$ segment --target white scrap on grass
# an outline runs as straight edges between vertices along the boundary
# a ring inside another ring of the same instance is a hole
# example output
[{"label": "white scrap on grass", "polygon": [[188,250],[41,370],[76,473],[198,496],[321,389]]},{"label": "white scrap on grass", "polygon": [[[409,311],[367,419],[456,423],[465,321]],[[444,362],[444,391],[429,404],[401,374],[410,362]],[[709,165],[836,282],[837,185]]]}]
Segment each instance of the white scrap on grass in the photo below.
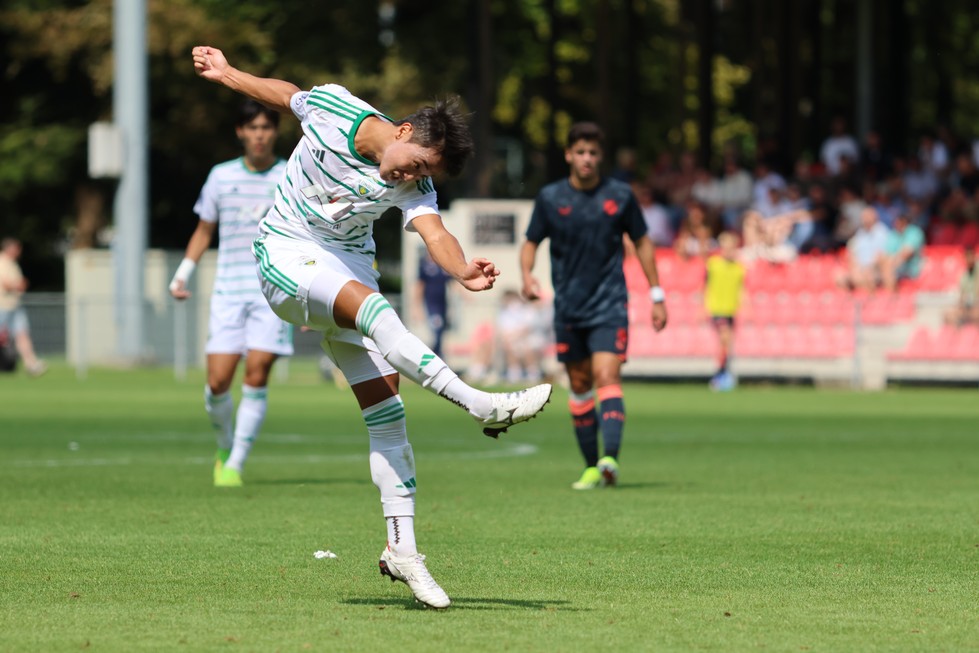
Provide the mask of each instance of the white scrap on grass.
[{"label": "white scrap on grass", "polygon": [[335,559],[339,557],[334,553],[328,550],[324,551],[320,550],[314,553],[314,557],[317,559],[330,558]]}]

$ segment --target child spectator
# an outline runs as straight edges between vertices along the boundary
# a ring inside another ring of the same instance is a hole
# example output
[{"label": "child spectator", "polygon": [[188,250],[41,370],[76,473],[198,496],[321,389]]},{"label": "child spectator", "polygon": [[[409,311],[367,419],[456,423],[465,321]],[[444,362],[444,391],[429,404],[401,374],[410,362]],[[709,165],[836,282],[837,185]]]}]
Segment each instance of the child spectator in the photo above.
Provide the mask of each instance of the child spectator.
[{"label": "child spectator", "polygon": [[718,354],[718,370],[710,382],[711,389],[718,391],[728,391],[736,387],[736,380],[729,370],[729,363],[734,333],[735,319],[740,303],[745,275],[745,268],[737,259],[738,237],[732,233],[724,232],[718,238],[720,251],[708,258],[706,266],[707,272],[704,296],[706,310],[718,336],[719,345]]}]

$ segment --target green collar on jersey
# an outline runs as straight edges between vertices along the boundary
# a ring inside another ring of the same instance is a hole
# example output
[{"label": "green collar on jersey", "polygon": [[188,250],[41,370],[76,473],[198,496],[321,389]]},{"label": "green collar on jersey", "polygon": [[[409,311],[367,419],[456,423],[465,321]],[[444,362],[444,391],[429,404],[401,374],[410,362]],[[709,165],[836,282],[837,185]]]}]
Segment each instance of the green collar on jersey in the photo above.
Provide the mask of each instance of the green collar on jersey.
[{"label": "green collar on jersey", "polygon": [[354,142],[355,136],[362,122],[367,118],[371,116],[375,116],[393,123],[394,121],[386,115],[370,111],[362,111],[352,124],[348,136],[348,149],[353,156],[360,161],[375,167],[379,166],[379,162],[372,161],[361,155],[356,151]]}]

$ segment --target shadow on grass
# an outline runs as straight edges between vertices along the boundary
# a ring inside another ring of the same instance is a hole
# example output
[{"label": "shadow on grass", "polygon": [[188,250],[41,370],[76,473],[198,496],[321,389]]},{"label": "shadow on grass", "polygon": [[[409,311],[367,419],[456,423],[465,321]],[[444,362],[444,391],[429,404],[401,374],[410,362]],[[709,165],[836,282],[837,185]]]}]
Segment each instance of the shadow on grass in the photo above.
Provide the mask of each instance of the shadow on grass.
[{"label": "shadow on grass", "polygon": [[[567,611],[575,612],[592,610],[588,608],[571,607],[570,601],[562,600],[529,600],[489,598],[452,597],[450,609],[455,610],[478,610],[482,611],[518,609],[522,610]],[[374,606],[378,609],[395,608],[426,610],[431,609],[421,603],[410,598],[406,600],[398,600],[390,598],[353,598],[342,601],[343,604]]]},{"label": "shadow on grass", "polygon": [[[621,483],[621,482],[611,489],[618,490],[653,489],[660,489],[678,486],[674,483],[660,482],[641,482]],[[691,485],[686,483],[681,485],[685,488]]]}]

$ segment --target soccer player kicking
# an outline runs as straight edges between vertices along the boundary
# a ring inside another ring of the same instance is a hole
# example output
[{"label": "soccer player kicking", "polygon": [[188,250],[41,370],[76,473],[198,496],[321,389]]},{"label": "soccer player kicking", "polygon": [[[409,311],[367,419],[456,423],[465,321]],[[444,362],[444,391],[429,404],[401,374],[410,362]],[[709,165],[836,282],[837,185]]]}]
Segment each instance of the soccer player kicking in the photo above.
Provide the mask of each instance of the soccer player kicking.
[{"label": "soccer player kicking", "polygon": [[[540,284],[532,275],[538,247],[545,238],[550,238],[552,281],[555,290],[554,323],[558,361],[564,363],[570,382],[569,406],[576,436],[586,467],[581,477],[571,485],[575,490],[587,490],[618,483],[619,455],[625,419],[620,370],[626,356],[628,340],[627,291],[623,269],[624,250],[623,235],[628,235],[635,245],[638,258],[651,287],[653,327],[660,332],[667,324],[664,292],[659,286],[654,244],[647,235],[647,227],[630,187],[625,183],[602,177],[599,169],[603,156],[604,134],[597,124],[585,122],[571,126],[564,157],[570,168],[569,177],[545,186],[538,194],[520,254],[524,296],[529,299],[540,298]],[[599,458],[598,434],[600,429],[605,453]]]},{"label": "soccer player kicking", "polygon": [[[274,154],[279,120],[279,114],[251,99],[241,106],[235,125],[236,134],[243,147],[244,156],[213,166],[193,210],[200,220],[187,246],[185,255],[169,286],[172,296],[181,301],[190,297],[187,284],[199,260],[210,244],[216,229],[219,233],[217,272],[211,299],[207,345],[207,382],[204,393],[205,408],[217,433],[217,450],[212,481],[216,487],[238,487],[242,485],[242,469],[266,416],[268,378],[275,359],[293,354],[292,327],[275,315],[262,294],[251,248],[260,220],[272,206],[276,187],[285,169],[285,161]],[[243,355],[245,366],[241,400],[236,411],[229,389]]]},{"label": "soccer player kicking", "polygon": [[286,81],[252,76],[229,65],[220,49],[200,45],[192,50],[196,73],[280,111],[291,111],[301,121],[303,136],[291,156],[271,210],[261,223],[254,245],[263,293],[277,314],[291,323],[323,331],[322,349],[345,375],[360,405],[369,435],[371,476],[380,493],[389,539],[378,563],[382,574],[407,583],[417,600],[436,608],[448,607],[450,599],[432,577],[416,547],[413,525],[416,483],[414,457],[407,436],[404,406],[398,391],[400,374],[467,410],[492,438],[539,413],[550,399],[551,386],[546,383],[515,393],[485,393],[466,384],[414,334],[410,333],[378,289],[372,225],[389,207],[401,208],[405,229],[419,233],[434,261],[471,292],[491,289],[500,271],[487,258],[466,259],[458,242],[443,226],[431,177],[442,172],[457,176],[472,152],[472,138],[455,101],[437,102],[395,122],[339,85],[317,86],[307,92]]}]

